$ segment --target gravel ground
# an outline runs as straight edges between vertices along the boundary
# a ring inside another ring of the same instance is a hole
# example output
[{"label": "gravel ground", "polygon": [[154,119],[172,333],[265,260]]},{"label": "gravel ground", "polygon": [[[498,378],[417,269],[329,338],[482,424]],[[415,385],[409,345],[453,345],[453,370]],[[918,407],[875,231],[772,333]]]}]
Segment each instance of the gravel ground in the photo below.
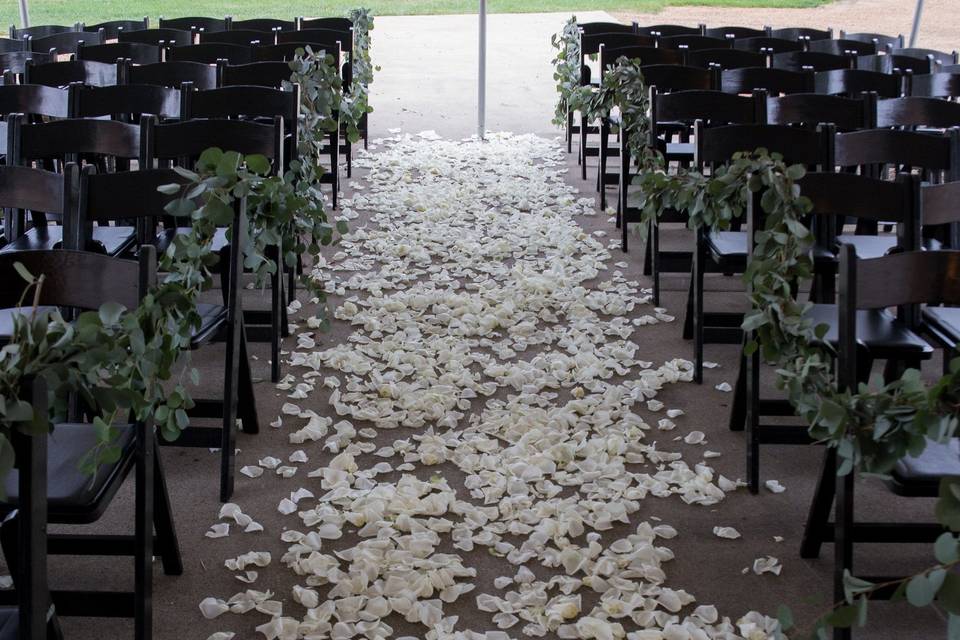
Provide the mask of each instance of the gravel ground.
[{"label": "gravel ground", "polygon": [[[867,32],[893,34],[901,33],[908,37],[912,24],[915,3],[911,0],[842,0],[825,6],[807,9],[731,8],[707,7],[669,7],[658,13],[623,12],[615,15],[622,20],[635,20],[642,24],[693,24],[705,23],[711,26],[734,25],[769,25],[775,27],[801,26],[822,28],[833,27],[838,33],[841,28],[853,32]],[[922,22],[916,46],[949,51],[960,47],[960,20],[957,15],[960,4],[957,0],[926,0]]]}]

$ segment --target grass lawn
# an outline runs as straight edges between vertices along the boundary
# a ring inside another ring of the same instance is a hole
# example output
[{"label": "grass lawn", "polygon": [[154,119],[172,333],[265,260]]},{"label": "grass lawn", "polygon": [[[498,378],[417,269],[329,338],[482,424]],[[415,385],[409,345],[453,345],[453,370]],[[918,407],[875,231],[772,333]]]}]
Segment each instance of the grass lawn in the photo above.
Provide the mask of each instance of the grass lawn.
[{"label": "grass lawn", "polygon": [[[328,16],[341,15],[350,8],[362,5],[371,8],[376,15],[442,14],[477,12],[477,0],[157,0],[30,0],[30,24],[71,24],[78,20],[91,23],[114,19],[131,19],[148,15],[154,21],[160,14],[167,17],[232,15],[238,18],[265,17],[291,18],[296,15],[311,16]],[[683,5],[780,8],[795,7],[811,7],[827,4],[832,0],[488,0],[488,11],[500,13],[593,10],[654,11],[669,5]],[[0,5],[0,25],[19,24],[18,0],[1,0]]]}]

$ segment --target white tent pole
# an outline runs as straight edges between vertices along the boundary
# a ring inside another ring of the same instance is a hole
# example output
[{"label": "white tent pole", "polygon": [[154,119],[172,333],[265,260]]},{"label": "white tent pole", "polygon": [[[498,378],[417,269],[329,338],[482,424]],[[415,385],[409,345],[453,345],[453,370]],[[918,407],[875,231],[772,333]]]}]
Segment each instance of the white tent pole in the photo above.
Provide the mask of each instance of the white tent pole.
[{"label": "white tent pole", "polygon": [[21,28],[25,28],[29,27],[29,20],[28,7],[27,0],[19,0],[19,7],[21,23]]},{"label": "white tent pole", "polygon": [[480,0],[479,7],[479,58],[478,81],[478,137],[482,140],[485,136],[485,112],[486,90],[486,51],[487,47],[486,38],[486,0]]},{"label": "white tent pole", "polygon": [[919,27],[922,15],[924,0],[917,0],[917,3],[908,47],[915,47],[918,35]]}]

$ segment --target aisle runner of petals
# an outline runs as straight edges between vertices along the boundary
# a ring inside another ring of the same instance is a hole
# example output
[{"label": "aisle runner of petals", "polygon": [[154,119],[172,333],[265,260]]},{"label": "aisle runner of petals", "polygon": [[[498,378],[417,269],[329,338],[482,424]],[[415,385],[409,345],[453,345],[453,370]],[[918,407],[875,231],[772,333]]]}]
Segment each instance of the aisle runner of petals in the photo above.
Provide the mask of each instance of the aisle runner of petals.
[{"label": "aisle runner of petals", "polygon": [[[778,623],[753,612],[733,622],[682,589],[665,586],[672,551],[660,542],[678,535],[669,524],[641,520],[625,538],[602,534],[631,520],[643,500],[667,499],[712,506],[740,484],[718,475],[701,458],[689,465],[680,453],[658,448],[653,440],[676,427],[683,413],[655,399],[660,388],[692,380],[692,364],[680,359],[655,364],[640,359],[643,326],[673,320],[663,309],[652,308],[649,293],[608,266],[609,251],[577,224],[577,216],[593,214],[593,200],[580,198],[563,180],[564,157],[556,142],[532,136],[493,135],[487,143],[445,141],[427,133],[389,138],[377,153],[356,162],[370,172],[343,213],[370,212],[370,224],[355,229],[328,262],[319,257],[314,276],[330,278],[329,291],[345,297],[334,316],[354,328],[348,340],[325,350],[316,348],[323,336],[309,320],[291,356],[292,372],[278,387],[290,396],[276,425],[289,430],[290,464],[335,454],[329,464],[307,473],[306,486],[278,502],[288,550],[279,561],[299,578],[292,595],[297,611],[286,610],[270,591],[245,590],[226,601],[210,597],[200,605],[205,616],[256,611],[273,616],[257,630],[268,639],[396,638],[390,620],[423,625],[417,638],[505,640],[524,637],[651,640],[767,638]],[[502,559],[494,593],[477,593],[471,560],[478,552]],[[252,582],[272,560],[269,553],[253,552],[225,561],[241,581]],[[485,630],[467,630],[444,606],[465,597],[490,618]],[[241,471],[256,478],[269,469],[291,478],[298,469],[276,457]],[[236,505],[226,505],[220,516],[248,529],[257,524]],[[346,532],[360,541],[344,549],[330,546]],[[389,429],[397,429],[392,444],[379,446],[373,441]],[[310,398],[319,387],[331,390],[328,404]],[[691,431],[682,440],[706,445],[703,432]],[[641,408],[659,418],[651,425],[633,410]],[[225,535],[222,524],[207,535]],[[456,482],[443,472],[457,469]]]}]

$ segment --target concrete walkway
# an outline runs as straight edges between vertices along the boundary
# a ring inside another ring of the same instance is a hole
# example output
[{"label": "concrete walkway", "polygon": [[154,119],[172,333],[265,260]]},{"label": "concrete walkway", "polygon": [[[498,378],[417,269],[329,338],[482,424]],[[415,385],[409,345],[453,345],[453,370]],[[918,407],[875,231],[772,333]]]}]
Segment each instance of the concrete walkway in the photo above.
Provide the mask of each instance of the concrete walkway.
[{"label": "concrete walkway", "polygon": [[[458,138],[476,133],[477,123],[478,17],[474,15],[378,17],[373,35],[372,54],[375,64],[382,66],[371,88],[375,113],[370,116],[375,135],[385,134],[387,129],[399,127],[412,132],[433,129],[445,137]],[[556,99],[555,83],[553,79],[551,35],[559,31],[569,14],[496,14],[488,17],[487,129],[492,130],[556,135],[557,131],[550,123]],[[613,20],[606,12],[586,12],[579,15],[583,21]]]}]

